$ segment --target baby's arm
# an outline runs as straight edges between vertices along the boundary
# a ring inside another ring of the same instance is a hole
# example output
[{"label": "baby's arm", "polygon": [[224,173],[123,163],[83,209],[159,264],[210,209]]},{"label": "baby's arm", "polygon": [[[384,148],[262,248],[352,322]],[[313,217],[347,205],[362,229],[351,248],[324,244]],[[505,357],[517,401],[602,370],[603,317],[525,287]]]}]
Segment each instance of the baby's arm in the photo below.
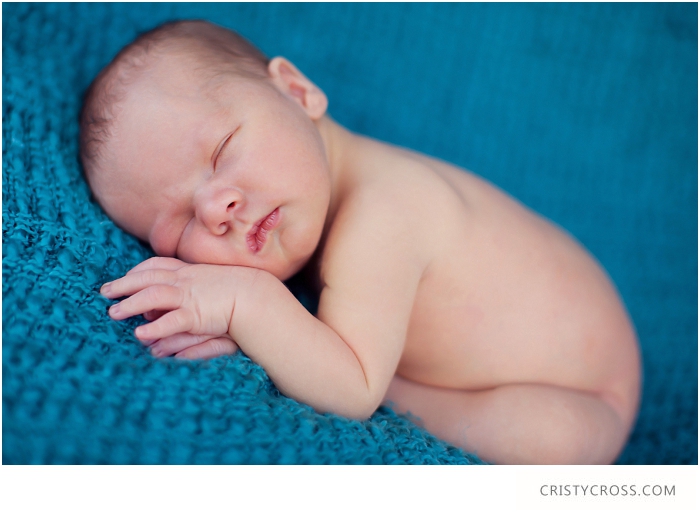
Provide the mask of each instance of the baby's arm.
[{"label": "baby's arm", "polygon": [[[124,277],[113,282],[102,293],[111,298],[130,296],[109,312],[116,320],[156,310],[167,311],[163,316],[137,329],[136,336],[143,341],[151,341],[182,333],[217,336],[228,334],[249,357],[263,367],[281,392],[322,412],[328,411],[359,419],[369,417],[382,400],[402,352],[411,309],[423,266],[410,258],[409,239],[395,239],[376,231],[375,219],[364,225],[355,223],[353,229],[342,237],[331,235],[327,247],[331,249],[323,266],[326,283],[320,298],[318,319],[308,313],[280,281],[265,271],[233,266],[191,265],[172,259],[153,259],[140,265]],[[378,226],[386,230],[397,227],[390,223]]]}]

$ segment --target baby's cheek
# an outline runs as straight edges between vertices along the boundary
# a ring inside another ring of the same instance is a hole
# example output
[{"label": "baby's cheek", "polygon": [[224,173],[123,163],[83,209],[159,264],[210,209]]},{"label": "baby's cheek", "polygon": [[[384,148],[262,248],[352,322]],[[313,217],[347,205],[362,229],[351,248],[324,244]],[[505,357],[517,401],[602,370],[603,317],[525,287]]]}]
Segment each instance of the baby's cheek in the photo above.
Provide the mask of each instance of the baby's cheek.
[{"label": "baby's cheek", "polygon": [[253,266],[253,264],[247,262],[242,255],[229,240],[222,238],[218,238],[210,235],[192,238],[182,239],[177,249],[177,258],[191,264],[210,264],[236,266]]}]

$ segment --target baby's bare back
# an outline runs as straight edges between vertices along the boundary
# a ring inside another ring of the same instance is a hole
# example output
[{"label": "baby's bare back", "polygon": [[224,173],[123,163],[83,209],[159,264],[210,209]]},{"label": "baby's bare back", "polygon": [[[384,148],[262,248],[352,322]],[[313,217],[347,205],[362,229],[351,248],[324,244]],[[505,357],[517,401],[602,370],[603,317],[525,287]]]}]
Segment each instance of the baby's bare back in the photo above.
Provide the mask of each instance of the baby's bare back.
[{"label": "baby's bare back", "polygon": [[[616,291],[600,266],[571,236],[487,182],[466,171],[422,155],[362,138],[359,144],[364,157],[368,183],[374,183],[378,175],[388,175],[410,195],[422,192],[421,203],[416,209],[435,219],[435,227],[442,237],[438,246],[416,235],[416,246],[431,245],[435,252],[419,284],[397,373],[408,379],[433,386],[473,390],[520,383],[547,384],[595,393],[611,403],[628,422],[634,417],[639,394],[639,358],[635,332]],[[370,163],[382,163],[376,169]]]}]

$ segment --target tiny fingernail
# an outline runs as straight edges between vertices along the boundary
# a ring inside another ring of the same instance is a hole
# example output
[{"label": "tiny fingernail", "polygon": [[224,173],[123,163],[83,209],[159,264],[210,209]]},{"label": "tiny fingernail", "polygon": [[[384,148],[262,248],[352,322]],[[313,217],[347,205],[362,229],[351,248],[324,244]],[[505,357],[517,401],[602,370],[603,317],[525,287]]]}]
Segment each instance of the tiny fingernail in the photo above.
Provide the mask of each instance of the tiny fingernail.
[{"label": "tiny fingernail", "polygon": [[108,310],[111,315],[115,315],[119,313],[120,311],[119,303],[110,306]]},{"label": "tiny fingernail", "polygon": [[106,282],[108,283],[103,284],[100,290],[100,291],[102,294],[106,294],[110,292],[111,288],[111,282]]}]

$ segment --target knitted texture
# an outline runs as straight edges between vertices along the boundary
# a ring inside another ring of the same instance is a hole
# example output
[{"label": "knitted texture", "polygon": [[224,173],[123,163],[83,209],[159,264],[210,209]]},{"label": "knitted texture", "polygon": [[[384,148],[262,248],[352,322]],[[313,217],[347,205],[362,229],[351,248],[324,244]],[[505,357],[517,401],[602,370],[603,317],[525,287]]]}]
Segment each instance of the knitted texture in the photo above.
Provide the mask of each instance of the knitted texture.
[{"label": "knitted texture", "polygon": [[697,463],[697,7],[692,4],[515,5],[505,4],[3,4],[3,463],[164,463],[469,464],[481,461],[437,439],[406,418],[382,407],[364,423],[320,413],[280,394],[262,369],[241,353],[208,361],[185,362],[152,358],[132,335],[138,319],[115,323],[105,314],[109,302],[98,295],[98,288],[153,254],[150,249],[117,228],[92,199],[78,160],[78,116],[82,94],[99,70],[138,33],[175,18],[205,18],[243,33],[270,55],[285,54],[328,93],[332,116],[352,130],[422,151],[476,171],[567,229],[597,256],[617,285],[638,330],[644,361],[645,384],[640,417],[620,463]]},{"label": "knitted texture", "polygon": [[[98,295],[99,285],[120,275],[153,253],[118,229],[92,200],[77,161],[78,115],[80,95],[97,68],[98,53],[91,50],[94,43],[76,21],[89,19],[92,7],[6,5],[3,10],[3,313],[3,463],[378,463],[465,464],[479,461],[440,441],[384,408],[365,423],[319,413],[279,394],[263,370],[242,354],[209,361],[188,362],[153,359],[131,334],[136,322],[112,322],[105,312],[109,302]],[[115,23],[114,34],[124,29]]]}]

